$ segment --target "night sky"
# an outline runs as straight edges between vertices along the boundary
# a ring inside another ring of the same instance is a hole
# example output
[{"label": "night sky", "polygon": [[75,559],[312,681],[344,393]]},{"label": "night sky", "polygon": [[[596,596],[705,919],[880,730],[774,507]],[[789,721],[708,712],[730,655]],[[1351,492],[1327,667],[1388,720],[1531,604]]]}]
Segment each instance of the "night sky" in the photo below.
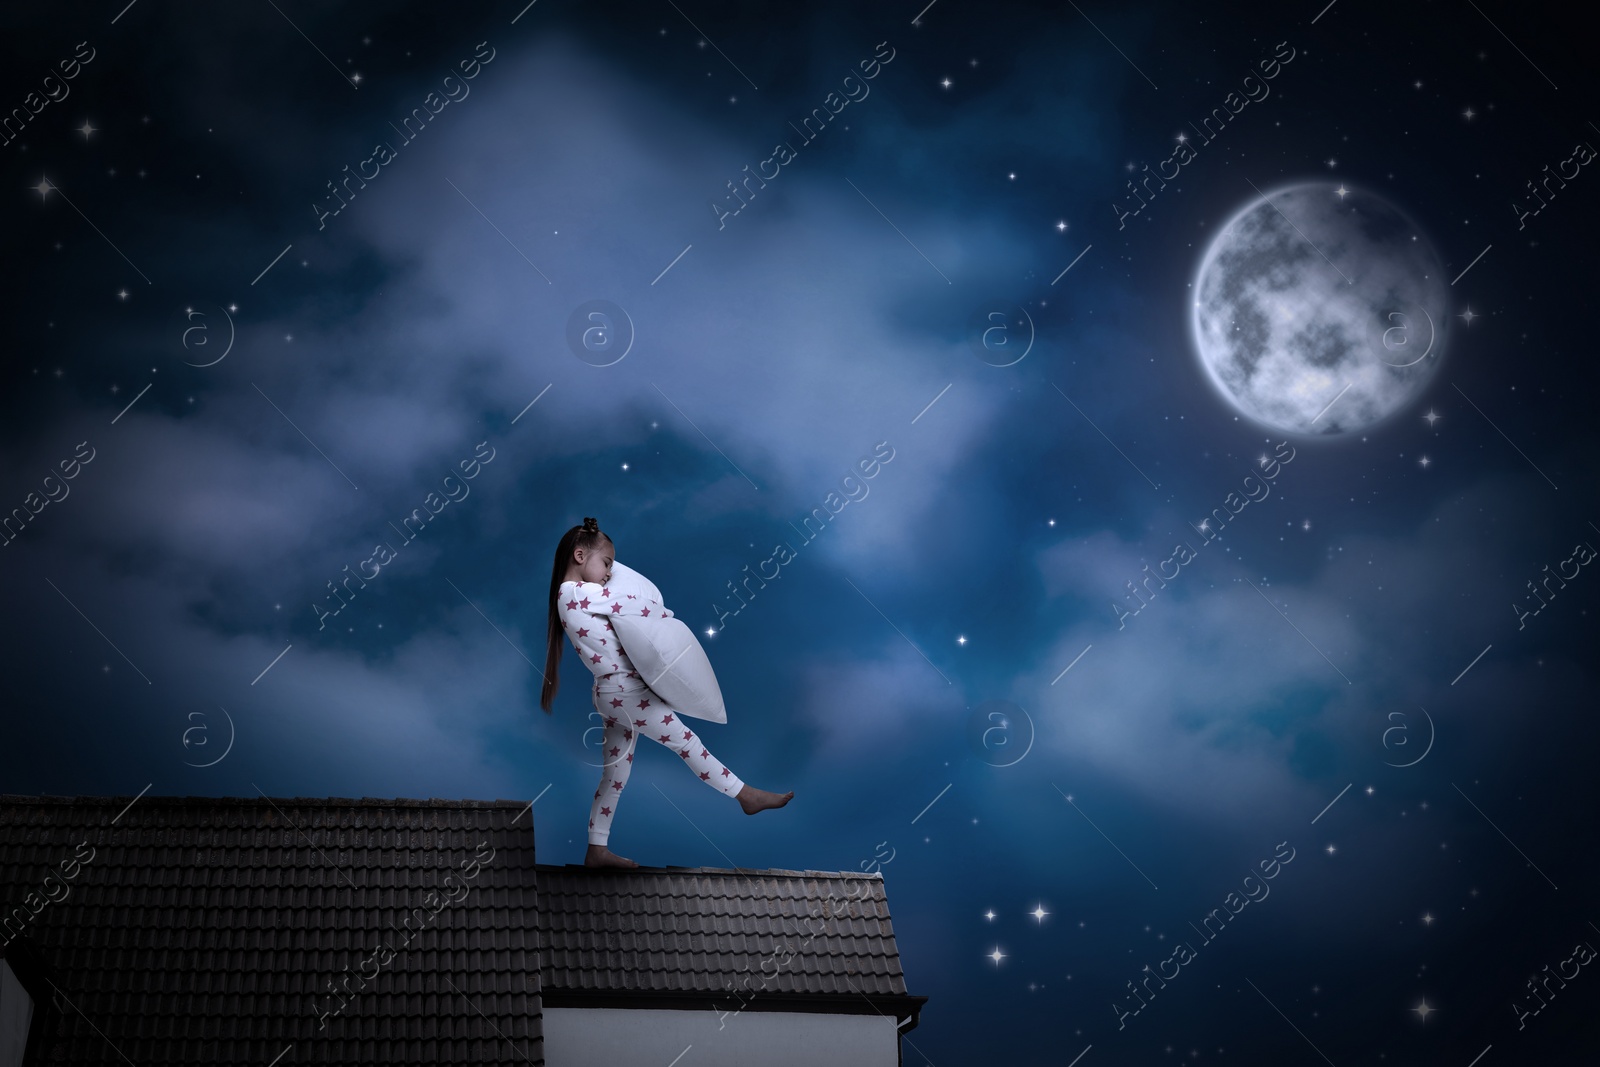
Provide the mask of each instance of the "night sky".
[{"label": "night sky", "polygon": [[[930,997],[904,1062],[1458,1064],[1585,1062],[1600,1050],[1595,792],[1596,375],[1592,337],[1596,200],[1593,38],[1574,10],[1505,3],[1168,5],[599,3],[323,6],[296,0],[208,5],[102,2],[6,9],[3,70],[7,354],[0,431],[6,693],[0,791],[24,794],[534,798],[541,860],[580,863],[599,760],[585,666],[567,650],[553,716],[538,710],[552,550],[588,514],[702,638],[729,708],[706,744],[747,781],[797,798],[751,819],[644,743],[610,845],[646,865],[883,871],[909,991]],[[1214,243],[1295,298],[1207,308],[1245,339],[1275,315],[1299,330],[1388,263],[1416,289],[1373,292],[1361,336],[1301,330],[1308,427],[1259,422],[1215,385],[1196,341],[1198,275]],[[1270,247],[1229,226],[1249,211],[1284,222]],[[1347,244],[1320,237],[1303,204],[1349,227]],[[1359,397],[1393,409],[1363,423]]]}]

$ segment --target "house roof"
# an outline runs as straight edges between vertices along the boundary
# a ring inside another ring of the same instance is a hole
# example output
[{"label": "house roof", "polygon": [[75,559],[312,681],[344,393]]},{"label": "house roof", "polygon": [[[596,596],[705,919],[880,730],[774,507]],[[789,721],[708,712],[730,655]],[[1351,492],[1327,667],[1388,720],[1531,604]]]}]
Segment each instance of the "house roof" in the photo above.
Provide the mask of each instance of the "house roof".
[{"label": "house roof", "polygon": [[700,1007],[714,1003],[758,1009],[879,1013],[913,1021],[925,997],[908,996],[881,875],[844,872],[673,867],[595,870],[578,865],[539,865],[540,905],[538,916],[542,989],[547,1006],[615,1004]]},{"label": "house roof", "polygon": [[[668,867],[609,870],[535,864],[531,804],[508,800],[156,797],[0,796],[0,943],[21,966],[37,1004],[28,1062],[40,1065],[114,1063],[542,1064],[544,1006],[615,1006],[878,1013],[913,1025],[925,997],[907,995],[881,876],[839,872]],[[41,982],[55,995],[40,1003]]]},{"label": "house roof", "polygon": [[542,1010],[531,916],[537,910],[532,824],[526,801],[167,797],[29,797],[0,795],[0,941],[24,936],[35,947],[59,996],[38,1021],[45,1027],[30,1061],[43,1065],[113,1063],[245,1063],[438,1064],[542,1064]]}]

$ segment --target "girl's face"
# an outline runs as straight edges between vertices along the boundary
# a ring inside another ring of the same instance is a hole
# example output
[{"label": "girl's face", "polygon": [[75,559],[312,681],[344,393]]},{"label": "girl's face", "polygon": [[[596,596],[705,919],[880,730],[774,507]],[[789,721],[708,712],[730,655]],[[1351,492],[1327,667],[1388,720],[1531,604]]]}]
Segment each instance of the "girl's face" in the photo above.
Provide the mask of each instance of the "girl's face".
[{"label": "girl's face", "polygon": [[580,547],[574,550],[574,557],[577,564],[575,569],[581,581],[603,585],[609,582],[613,561],[614,545],[607,539],[590,548]]}]

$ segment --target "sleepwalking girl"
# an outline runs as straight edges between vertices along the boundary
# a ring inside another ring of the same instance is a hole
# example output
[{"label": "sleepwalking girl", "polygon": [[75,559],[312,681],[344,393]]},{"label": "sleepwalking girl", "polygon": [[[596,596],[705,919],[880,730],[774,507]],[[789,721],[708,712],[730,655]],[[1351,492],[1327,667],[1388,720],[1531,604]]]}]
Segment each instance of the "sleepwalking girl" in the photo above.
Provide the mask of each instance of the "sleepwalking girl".
[{"label": "sleepwalking girl", "polygon": [[557,546],[552,569],[547,635],[547,658],[540,707],[549,714],[559,685],[562,631],[595,677],[592,702],[604,722],[602,775],[591,804],[585,866],[638,867],[636,862],[612,853],[607,846],[613,817],[633,764],[636,740],[643,735],[667,747],[702,781],[739,802],[746,815],[786,805],[794,793],[777,794],[750,786],[714,757],[676,709],[645,685],[620,643],[608,618],[614,615],[675,617],[657,599],[615,593],[608,587],[616,548],[591,517],[568,530]]}]

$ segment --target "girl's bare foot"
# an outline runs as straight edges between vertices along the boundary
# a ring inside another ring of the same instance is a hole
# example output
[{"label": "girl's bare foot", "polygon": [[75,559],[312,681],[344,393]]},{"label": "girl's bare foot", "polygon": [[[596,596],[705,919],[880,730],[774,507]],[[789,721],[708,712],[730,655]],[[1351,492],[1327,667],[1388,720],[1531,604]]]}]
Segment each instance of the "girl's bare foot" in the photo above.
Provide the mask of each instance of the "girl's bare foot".
[{"label": "girl's bare foot", "polygon": [[735,797],[746,814],[752,815],[767,808],[779,808],[787,804],[794,795],[793,791],[779,794],[755,788],[745,783]]},{"label": "girl's bare foot", "polygon": [[589,844],[587,850],[584,862],[585,867],[608,867],[635,868],[639,866],[635,861],[614,854],[605,845]]}]

